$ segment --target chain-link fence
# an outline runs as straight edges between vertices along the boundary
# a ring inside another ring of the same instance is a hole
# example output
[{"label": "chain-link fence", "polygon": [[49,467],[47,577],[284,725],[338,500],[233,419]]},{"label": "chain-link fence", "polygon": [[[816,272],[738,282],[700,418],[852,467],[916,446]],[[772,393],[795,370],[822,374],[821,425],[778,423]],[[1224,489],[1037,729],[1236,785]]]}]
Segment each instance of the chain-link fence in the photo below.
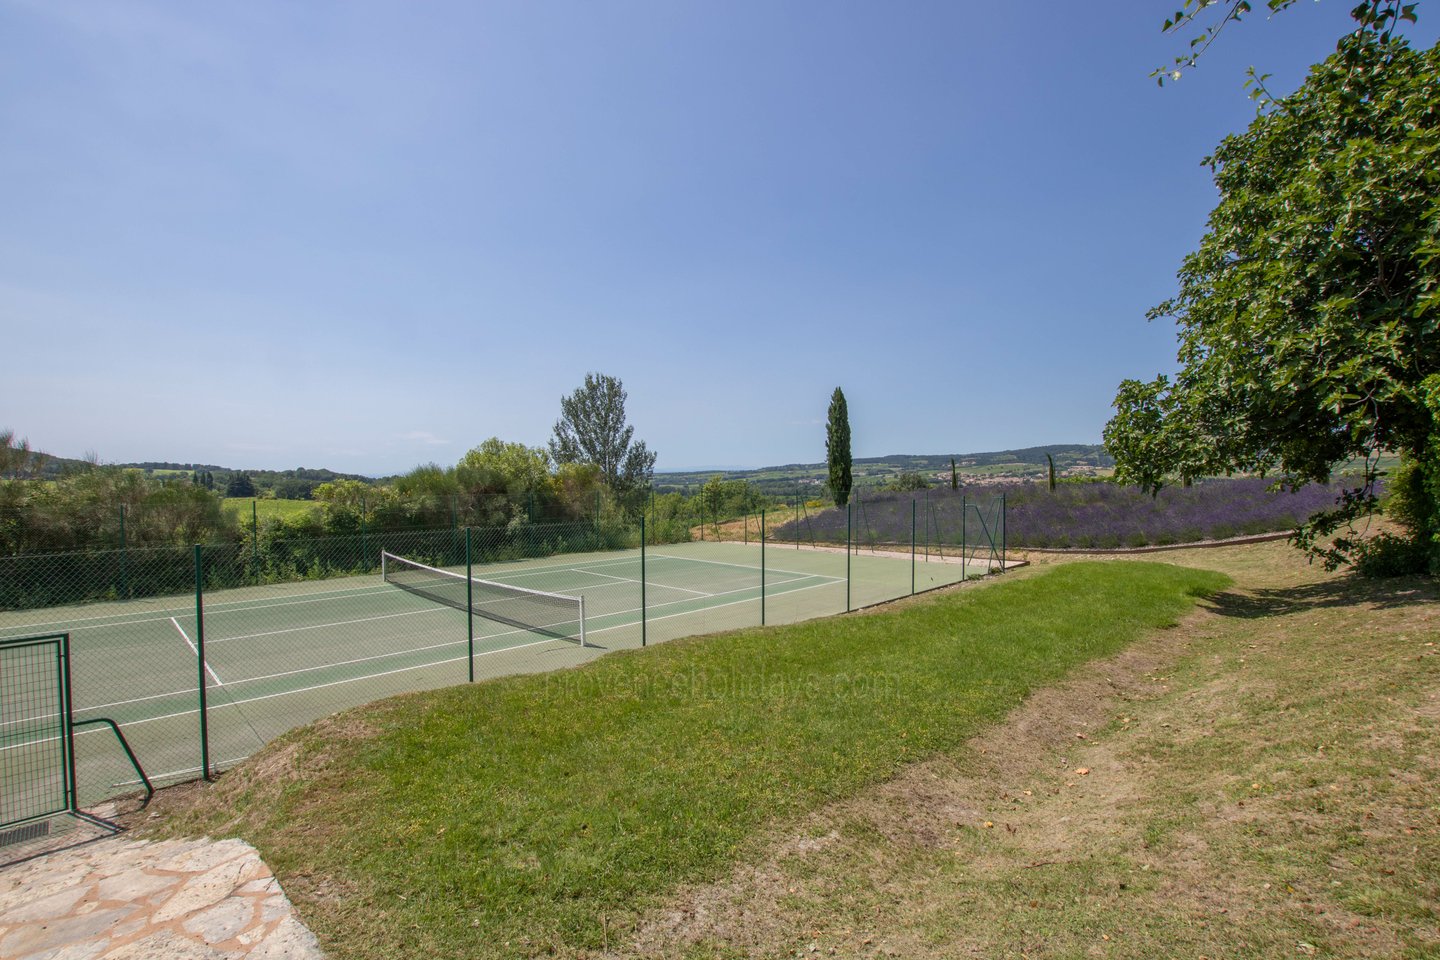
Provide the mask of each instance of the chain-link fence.
[{"label": "chain-link fence", "polygon": [[[261,526],[243,540],[188,547],[158,546],[0,556],[0,639],[64,633],[71,638],[74,717],[79,721],[107,718],[118,722],[146,770],[158,781],[192,778],[226,768],[284,731],[342,709],[397,694],[502,675],[573,666],[604,653],[694,635],[836,614],[1003,569],[1003,543],[992,536],[961,551],[927,535],[917,520],[908,543],[863,542],[857,505],[848,510],[847,537],[804,528],[811,516],[802,501],[772,517],[768,511],[714,526],[705,540],[683,518],[613,513],[579,521],[530,524],[522,516],[503,526],[361,531],[343,536],[286,539]],[[91,726],[75,733],[78,793],[83,804],[136,788],[136,775],[109,732]],[[584,643],[576,630],[522,619],[491,604],[537,593],[584,599]],[[477,594],[463,603],[439,603],[381,574],[386,554],[431,569]]]}]

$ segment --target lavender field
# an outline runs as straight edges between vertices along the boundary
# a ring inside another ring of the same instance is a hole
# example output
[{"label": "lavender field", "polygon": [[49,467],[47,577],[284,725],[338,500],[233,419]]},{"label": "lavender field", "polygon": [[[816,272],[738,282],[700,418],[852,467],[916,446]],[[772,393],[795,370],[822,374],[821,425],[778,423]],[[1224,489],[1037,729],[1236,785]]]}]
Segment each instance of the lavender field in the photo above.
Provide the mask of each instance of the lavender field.
[{"label": "lavender field", "polygon": [[[1313,512],[1333,505],[1343,485],[1308,486],[1293,494],[1268,491],[1269,479],[1245,478],[1201,482],[1189,487],[1166,487],[1155,498],[1134,488],[1107,483],[1061,484],[1052,492],[1046,484],[1029,483],[1005,488],[1007,506],[1003,536],[1009,548],[1037,547],[1106,549],[1173,544],[1291,530]],[[997,490],[993,487],[973,487],[953,492],[947,488],[918,492],[861,493],[852,508],[853,537],[857,543],[910,543],[913,499],[916,541],[920,543],[958,545],[962,539],[974,546],[1001,537]],[[802,522],[800,537],[843,542],[846,535],[846,511],[829,509]],[[775,531],[779,540],[797,536],[792,524]],[[966,507],[962,527],[962,496]]]}]

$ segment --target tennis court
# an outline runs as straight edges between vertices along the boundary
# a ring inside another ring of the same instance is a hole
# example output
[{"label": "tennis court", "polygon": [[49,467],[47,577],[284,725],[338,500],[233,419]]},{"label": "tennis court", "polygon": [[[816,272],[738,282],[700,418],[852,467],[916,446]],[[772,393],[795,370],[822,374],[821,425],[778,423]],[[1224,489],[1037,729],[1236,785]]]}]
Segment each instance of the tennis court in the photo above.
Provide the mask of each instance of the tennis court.
[{"label": "tennis court", "polygon": [[[475,679],[573,666],[609,651],[765,622],[784,623],[830,614],[962,580],[965,565],[825,551],[729,543],[684,543],[630,550],[570,555],[474,567],[473,577],[494,583],[585,598],[586,645],[574,634],[562,636],[476,616],[398,588],[375,575],[204,592],[201,618],[193,595],[0,613],[0,638],[69,633],[75,718],[109,717],[121,725],[150,776],[159,781],[197,776],[201,770],[200,699],[203,668],[210,764],[229,766],[289,729],[344,708],[399,693],[465,682],[473,665]],[[133,786],[134,775],[107,729],[88,728],[75,736],[81,801],[90,802]],[[4,751],[34,748],[19,732],[32,718],[6,717],[0,739]]]}]

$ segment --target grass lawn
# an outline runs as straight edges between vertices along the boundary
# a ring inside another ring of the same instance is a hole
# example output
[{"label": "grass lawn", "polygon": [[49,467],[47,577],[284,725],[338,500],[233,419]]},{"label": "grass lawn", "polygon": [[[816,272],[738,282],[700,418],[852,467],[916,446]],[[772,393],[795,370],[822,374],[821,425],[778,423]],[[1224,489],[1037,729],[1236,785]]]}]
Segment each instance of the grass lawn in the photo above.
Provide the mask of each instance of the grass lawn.
[{"label": "grass lawn", "polygon": [[1113,653],[1157,628],[1173,626],[1199,597],[1225,588],[1223,575],[1160,564],[1089,563],[924,597],[871,613],[680,641],[643,651],[615,653],[576,670],[514,678],[402,697],[341,714],[283,738],[213,786],[159,806],[172,812],[159,829],[172,834],[238,835],[256,844],[332,957],[527,956],[549,952],[584,953],[623,941],[680,886],[716,880],[756,852],[767,831],[889,781],[919,761],[952,751],[1078,665]]},{"label": "grass lawn", "polygon": [[1171,630],[1157,631],[1114,655],[1080,665],[960,747],[903,767],[893,778],[775,827],[723,877],[673,891],[610,955],[617,957],[736,957],[1079,958],[1440,957],[1440,630],[1440,584],[1419,579],[1373,582],[1312,567],[1288,544],[1272,543],[1170,553],[1173,562],[1224,571],[1235,583]]},{"label": "grass lawn", "polygon": [[223,508],[236,515],[243,525],[248,524],[252,517],[252,504],[256,505],[254,515],[261,520],[272,518],[286,519],[312,512],[319,512],[319,505],[316,501],[260,498],[224,498]]}]

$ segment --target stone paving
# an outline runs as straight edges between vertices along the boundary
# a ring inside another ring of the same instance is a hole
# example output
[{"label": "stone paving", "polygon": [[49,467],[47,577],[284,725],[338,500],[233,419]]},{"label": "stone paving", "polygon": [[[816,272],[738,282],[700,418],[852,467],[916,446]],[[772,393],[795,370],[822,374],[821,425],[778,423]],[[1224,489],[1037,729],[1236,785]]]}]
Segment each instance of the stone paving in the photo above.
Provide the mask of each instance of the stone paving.
[{"label": "stone paving", "polygon": [[324,960],[316,939],[292,914],[291,904],[254,848],[239,840],[137,841],[115,836],[0,869],[0,960],[282,960]]}]

